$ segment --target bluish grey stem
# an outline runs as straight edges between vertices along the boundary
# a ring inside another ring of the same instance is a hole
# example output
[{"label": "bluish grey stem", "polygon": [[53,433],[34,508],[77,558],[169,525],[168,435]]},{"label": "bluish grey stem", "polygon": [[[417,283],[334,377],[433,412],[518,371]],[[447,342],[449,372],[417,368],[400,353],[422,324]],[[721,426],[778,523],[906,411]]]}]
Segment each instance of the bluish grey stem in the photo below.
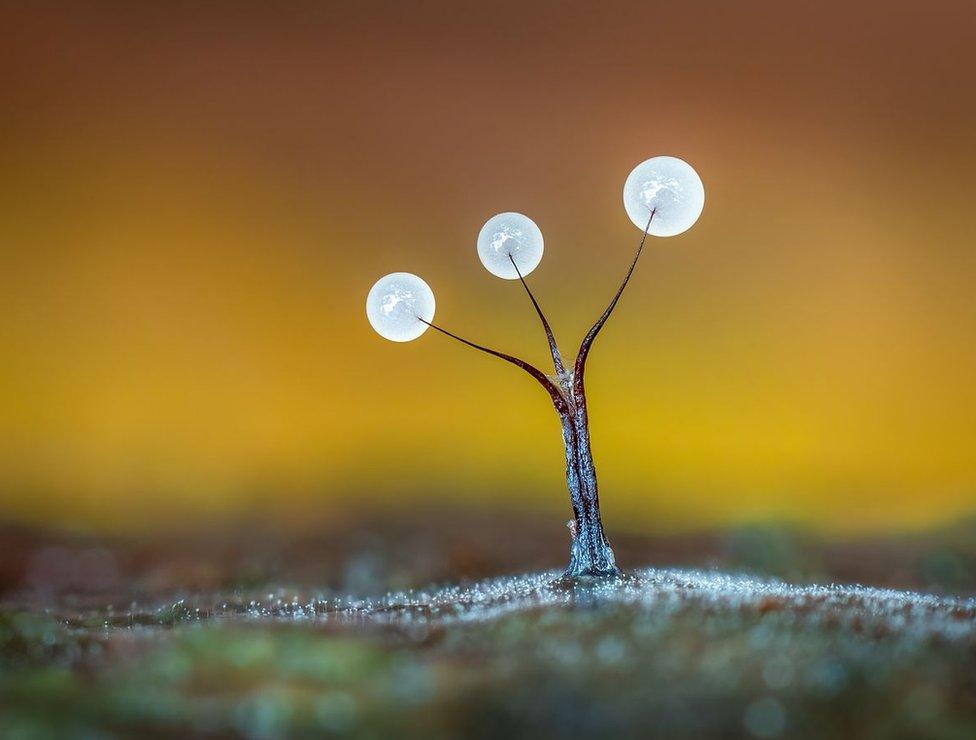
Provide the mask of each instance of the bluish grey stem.
[{"label": "bluish grey stem", "polygon": [[575,521],[574,537],[571,547],[570,562],[566,572],[566,576],[610,576],[618,574],[613,552],[604,533],[600,513],[596,474],[589,443],[588,426],[584,407],[562,416],[563,434],[567,465],[567,483],[570,492]]}]

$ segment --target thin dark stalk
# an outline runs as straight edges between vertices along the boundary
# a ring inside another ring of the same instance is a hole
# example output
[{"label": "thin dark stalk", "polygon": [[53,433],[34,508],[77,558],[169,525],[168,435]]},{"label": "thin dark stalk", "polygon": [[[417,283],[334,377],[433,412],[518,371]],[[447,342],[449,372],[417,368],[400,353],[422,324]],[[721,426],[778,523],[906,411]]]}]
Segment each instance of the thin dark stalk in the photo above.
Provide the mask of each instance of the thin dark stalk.
[{"label": "thin dark stalk", "polygon": [[568,403],[560,391],[544,373],[529,363],[521,359],[480,345],[463,338],[418,316],[419,320],[441,333],[454,339],[468,346],[504,360],[522,369],[538,381],[549,394],[557,410],[561,414],[568,413]]},{"label": "thin dark stalk", "polygon": [[573,389],[577,403],[586,403],[583,399],[583,379],[586,360],[595,338],[603,327],[617,304],[633,273],[645,243],[656,208],[651,213],[644,231],[636,254],[622,282],[610,303],[603,313],[583,339],[574,366]]},{"label": "thin dark stalk", "polygon": [[527,284],[513,257],[509,253],[509,258],[515,269],[521,283],[528,295],[543,325],[547,338],[556,374],[560,377],[564,376],[565,372],[564,364],[550,325],[541,308]]}]

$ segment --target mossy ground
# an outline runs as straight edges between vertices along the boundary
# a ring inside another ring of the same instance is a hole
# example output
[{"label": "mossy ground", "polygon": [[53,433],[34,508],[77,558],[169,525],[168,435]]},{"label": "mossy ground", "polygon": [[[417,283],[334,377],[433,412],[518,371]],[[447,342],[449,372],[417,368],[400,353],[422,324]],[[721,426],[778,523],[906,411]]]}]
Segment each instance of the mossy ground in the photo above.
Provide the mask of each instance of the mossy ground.
[{"label": "mossy ground", "polygon": [[[293,736],[420,737],[976,737],[976,603],[970,597],[866,589],[793,587],[761,577],[726,576],[722,571],[646,570],[614,584],[560,582],[555,572],[360,598],[341,586],[247,584],[237,574],[212,587],[177,589],[122,573],[105,589],[84,594],[70,587],[44,593],[36,585],[8,591],[0,613],[0,737],[270,737]],[[158,580],[159,562],[150,562],[140,571]],[[916,563],[927,563],[930,553],[921,547]]]}]

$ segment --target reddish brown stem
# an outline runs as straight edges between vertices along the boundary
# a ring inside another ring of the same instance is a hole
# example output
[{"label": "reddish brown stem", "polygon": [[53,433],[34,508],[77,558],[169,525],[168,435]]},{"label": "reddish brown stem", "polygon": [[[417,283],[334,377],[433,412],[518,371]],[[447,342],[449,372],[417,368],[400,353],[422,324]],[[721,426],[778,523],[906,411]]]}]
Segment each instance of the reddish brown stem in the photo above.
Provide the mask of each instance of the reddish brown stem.
[{"label": "reddish brown stem", "polygon": [[529,363],[521,359],[480,345],[463,338],[418,316],[419,320],[441,333],[454,339],[466,345],[491,355],[502,359],[521,368],[540,383],[550,396],[557,411],[561,414],[568,413],[568,403],[560,391],[544,373]]},{"label": "reddish brown stem", "polygon": [[582,342],[574,364],[573,387],[573,394],[578,405],[584,400],[583,380],[586,360],[593,343],[617,304],[633,273],[645,243],[651,223],[657,209],[652,210],[635,256],[619,288],[608,306],[584,338]]},{"label": "reddish brown stem", "polygon": [[561,377],[565,374],[565,369],[562,357],[554,337],[551,327],[540,306],[527,284],[512,255],[509,253],[509,258],[518,276],[521,283],[528,295],[543,325],[547,338],[556,374]]}]

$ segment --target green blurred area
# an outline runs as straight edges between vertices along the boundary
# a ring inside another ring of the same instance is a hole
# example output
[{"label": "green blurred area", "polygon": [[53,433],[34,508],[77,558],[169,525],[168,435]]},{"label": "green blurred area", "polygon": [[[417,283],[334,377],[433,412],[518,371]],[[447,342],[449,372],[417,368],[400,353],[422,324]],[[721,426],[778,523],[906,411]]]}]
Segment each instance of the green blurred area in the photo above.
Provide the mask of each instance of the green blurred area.
[{"label": "green blurred area", "polygon": [[[825,619],[761,596],[710,605],[688,601],[643,607],[590,600],[500,613],[488,619],[441,621],[411,609],[409,620],[323,619],[321,614],[254,611],[253,600],[285,604],[381,594],[388,590],[559,566],[569,542],[557,523],[529,518],[518,521],[445,513],[371,519],[302,537],[252,530],[152,542],[19,532],[5,538],[21,554],[0,559],[7,580],[0,608],[0,736],[13,738],[170,737],[645,737],[972,737],[976,730],[976,642],[972,637],[973,609],[958,611],[958,635],[921,634],[910,620],[865,621],[838,608]],[[623,567],[649,564],[695,566],[778,576],[793,582],[857,582],[966,596],[976,593],[976,546],[971,523],[922,535],[859,541],[824,540],[802,529],[760,524],[724,532],[655,539],[621,536],[613,540]]]},{"label": "green blurred area", "polygon": [[973,644],[922,643],[802,622],[790,611],[762,613],[732,609],[707,612],[690,606],[670,614],[637,609],[588,607],[518,612],[487,622],[405,630],[339,630],[283,623],[186,623],[156,628],[67,629],[44,616],[7,613],[2,618],[3,669],[0,675],[0,733],[6,738],[235,736],[257,738],[291,736],[418,737],[698,737],[707,736],[802,737],[972,737],[976,726]]}]

